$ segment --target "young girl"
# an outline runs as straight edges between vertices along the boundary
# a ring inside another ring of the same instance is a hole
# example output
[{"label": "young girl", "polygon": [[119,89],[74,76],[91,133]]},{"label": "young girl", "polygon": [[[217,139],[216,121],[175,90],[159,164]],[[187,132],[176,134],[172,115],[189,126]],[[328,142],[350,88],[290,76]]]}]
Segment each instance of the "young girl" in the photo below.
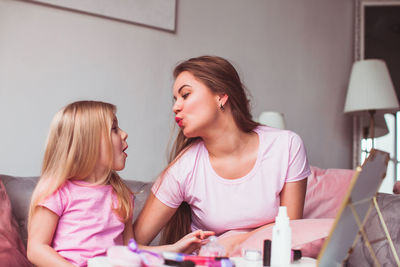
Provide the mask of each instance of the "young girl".
[{"label": "young girl", "polygon": [[[111,104],[94,101],[80,101],[68,105],[56,114],[51,125],[44,157],[41,176],[33,193],[29,212],[28,235],[28,245],[27,252],[29,260],[37,266],[86,266],[88,259],[95,256],[104,255],[108,247],[125,244],[133,237],[132,223],[133,205],[133,194],[116,172],[125,168],[127,141],[128,134],[120,129],[115,115],[116,107]],[[186,236],[173,245],[160,247],[152,247],[153,250],[164,250],[188,252],[198,248],[201,244],[203,239],[213,233],[197,231]]]}]

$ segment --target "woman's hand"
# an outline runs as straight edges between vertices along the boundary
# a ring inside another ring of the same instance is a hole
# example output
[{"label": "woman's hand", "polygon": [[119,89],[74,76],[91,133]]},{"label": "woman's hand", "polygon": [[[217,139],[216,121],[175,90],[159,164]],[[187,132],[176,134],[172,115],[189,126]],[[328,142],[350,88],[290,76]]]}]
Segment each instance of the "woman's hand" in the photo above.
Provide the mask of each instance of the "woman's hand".
[{"label": "woman's hand", "polygon": [[197,230],[188,234],[172,245],[171,246],[171,250],[182,253],[189,254],[198,249],[203,245],[207,243],[208,242],[207,238],[215,234],[213,231],[207,231]]},{"label": "woman's hand", "polygon": [[[250,237],[256,234],[258,233],[256,232],[262,231],[266,228],[270,227],[275,224],[274,223],[270,223],[261,226],[257,228],[250,231],[244,230],[233,230],[226,232],[220,236],[218,238],[218,243],[223,246],[224,246],[226,252],[226,256],[238,255],[240,253],[240,248],[243,242],[244,242]],[[238,251],[239,249],[239,253],[237,253]]]}]

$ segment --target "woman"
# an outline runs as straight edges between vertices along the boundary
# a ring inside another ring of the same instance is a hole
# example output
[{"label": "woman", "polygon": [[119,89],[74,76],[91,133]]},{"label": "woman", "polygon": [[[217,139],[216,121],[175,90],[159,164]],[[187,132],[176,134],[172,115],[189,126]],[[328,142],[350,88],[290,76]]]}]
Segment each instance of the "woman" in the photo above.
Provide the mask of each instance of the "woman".
[{"label": "woman", "polygon": [[229,230],[244,229],[254,229],[263,225],[273,222],[280,205],[287,206],[288,214],[291,219],[302,218],[307,179],[310,172],[303,143],[295,133],[260,125],[252,120],[245,91],[238,74],[233,66],[223,58],[211,56],[204,56],[184,61],[175,68],[174,75],[173,95],[175,100],[173,111],[176,115],[175,119],[180,128],[169,163],[153,187],[148,199],[134,226],[135,235],[138,242],[146,245],[164,228],[164,242],[172,243],[187,232],[197,229],[203,229],[213,231],[219,235]]}]

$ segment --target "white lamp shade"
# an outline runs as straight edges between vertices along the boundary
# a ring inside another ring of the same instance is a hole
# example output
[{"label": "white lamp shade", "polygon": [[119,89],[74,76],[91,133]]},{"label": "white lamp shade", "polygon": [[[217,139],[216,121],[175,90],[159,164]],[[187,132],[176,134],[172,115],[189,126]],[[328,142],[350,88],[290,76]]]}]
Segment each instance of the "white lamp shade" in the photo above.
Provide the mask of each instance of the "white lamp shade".
[{"label": "white lamp shade", "polygon": [[374,110],[382,112],[387,112],[394,111],[399,109],[399,104],[389,72],[385,62],[383,60],[375,59],[356,61],[353,65],[348,89],[344,111],[346,113],[350,112],[355,113],[370,110]]},{"label": "white lamp shade", "polygon": [[274,111],[265,111],[261,113],[259,117],[259,123],[275,128],[281,129],[285,129],[286,128],[284,116],[282,113]]}]

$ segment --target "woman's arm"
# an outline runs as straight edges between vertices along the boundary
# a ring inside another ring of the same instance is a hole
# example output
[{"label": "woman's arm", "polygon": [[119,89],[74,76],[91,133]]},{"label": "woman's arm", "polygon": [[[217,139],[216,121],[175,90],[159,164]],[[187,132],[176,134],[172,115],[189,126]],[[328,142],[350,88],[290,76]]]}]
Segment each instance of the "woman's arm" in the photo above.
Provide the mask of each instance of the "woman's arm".
[{"label": "woman's arm", "polygon": [[51,243],[54,235],[55,230],[57,226],[59,218],[55,213],[44,207],[38,206],[35,211],[32,217],[28,233],[27,252],[28,259],[36,266],[66,266],[70,267],[75,266],[66,260],[61,256],[51,247]]},{"label": "woman's arm", "polygon": [[[301,219],[303,214],[304,203],[307,183],[307,178],[299,181],[286,183],[280,193],[280,206],[286,206],[289,218],[293,220],[294,219]],[[256,233],[263,230],[266,228],[271,227],[275,223],[269,223],[253,230],[248,232],[234,232],[227,234],[222,235],[218,240],[220,244],[224,246],[228,255],[235,255],[243,242],[245,242],[249,237],[258,234]]]},{"label": "woman's arm", "polygon": [[152,192],[150,192],[149,196],[143,208],[138,217],[134,223],[133,228],[134,235],[138,244],[147,245],[151,242],[172,217],[176,211],[176,209],[169,207],[156,198]]},{"label": "woman's arm", "polygon": [[175,243],[170,245],[156,246],[151,247],[147,246],[155,237],[167,223],[176,211],[176,209],[169,207],[156,198],[151,191],[144,207],[138,217],[133,226],[133,234],[138,244],[142,244],[139,246],[144,249],[159,251],[173,251],[177,252],[190,253],[197,249],[207,241],[204,240],[215,233],[215,232],[198,230],[188,234]]},{"label": "woman's arm", "polygon": [[303,211],[305,199],[306,190],[307,182],[307,178],[299,181],[293,182],[289,182],[285,183],[283,188],[280,194],[280,206],[286,206],[287,208],[288,215],[291,220],[296,219],[301,219],[303,216]]}]

